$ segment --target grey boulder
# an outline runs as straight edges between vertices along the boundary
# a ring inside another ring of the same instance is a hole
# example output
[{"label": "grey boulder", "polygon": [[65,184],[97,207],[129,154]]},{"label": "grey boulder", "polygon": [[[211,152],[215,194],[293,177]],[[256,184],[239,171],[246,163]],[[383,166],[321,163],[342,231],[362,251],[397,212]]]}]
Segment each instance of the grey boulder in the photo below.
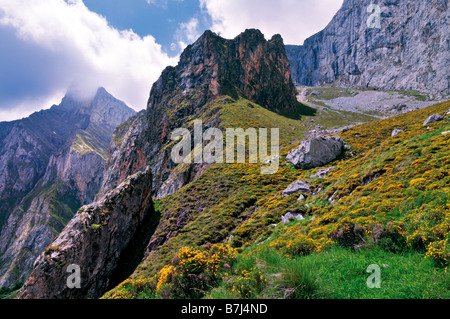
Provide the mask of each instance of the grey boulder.
[{"label": "grey boulder", "polygon": [[433,115],[428,118],[427,119],[423,124],[423,126],[425,126],[429,124],[444,120],[445,118],[444,116],[437,114],[435,114]]},{"label": "grey boulder", "polygon": [[393,131],[391,136],[394,137],[397,135],[398,135],[404,132],[402,129],[397,129],[393,130]]},{"label": "grey boulder", "polygon": [[283,191],[282,195],[283,197],[287,197],[293,194],[299,194],[304,193],[310,195],[312,195],[312,192],[310,188],[310,184],[304,181],[297,181],[293,183],[287,188],[287,189]]},{"label": "grey boulder", "polygon": [[287,224],[292,220],[294,219],[299,220],[303,220],[305,219],[303,215],[299,213],[296,214],[289,212],[282,216],[282,222],[283,224]]},{"label": "grey boulder", "polygon": [[343,140],[338,136],[327,136],[323,137],[320,137],[304,141],[295,149],[290,152],[287,157],[287,161],[293,164],[297,169],[310,169],[323,166],[335,160],[343,153],[345,144]]}]

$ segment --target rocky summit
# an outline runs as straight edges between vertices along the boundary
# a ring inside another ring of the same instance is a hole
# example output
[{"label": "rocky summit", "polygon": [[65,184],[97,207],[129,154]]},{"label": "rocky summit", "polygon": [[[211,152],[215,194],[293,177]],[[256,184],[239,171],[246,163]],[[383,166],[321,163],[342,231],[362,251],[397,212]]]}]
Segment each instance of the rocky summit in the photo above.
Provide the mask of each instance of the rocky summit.
[{"label": "rocky summit", "polygon": [[60,105],[54,106],[50,109],[33,114],[29,117],[18,121],[0,123],[0,238],[0,286],[7,287],[13,286],[18,282],[24,282],[31,271],[34,260],[64,227],[81,205],[87,204],[93,201],[100,187],[108,148],[112,138],[114,128],[134,114],[133,110],[112,96],[103,88],[99,88],[92,99],[79,99],[74,90],[69,90]]},{"label": "rocky summit", "polygon": [[[382,90],[415,90],[429,93],[437,98],[450,95],[450,88],[448,74],[448,62],[450,58],[448,23],[449,16],[448,1],[419,1],[401,0],[397,1],[385,0],[378,1],[364,0],[345,0],[342,7],[325,29],[309,38],[300,46],[287,46],[287,52],[292,68],[293,77],[298,85],[315,86],[334,83],[337,87],[374,88]],[[378,7],[370,7],[374,2]]]},{"label": "rocky summit", "polygon": [[181,55],[179,64],[175,67],[167,67],[152,88],[146,113],[142,113],[131,121],[119,127],[113,140],[117,142],[112,148],[107,161],[102,191],[106,191],[114,187],[130,174],[134,173],[150,163],[154,176],[154,194],[158,199],[171,194],[197,177],[204,169],[206,165],[188,165],[176,166],[170,159],[171,148],[166,147],[171,143],[170,134],[174,129],[182,127],[193,130],[190,119],[201,118],[205,127],[221,127],[218,111],[223,105],[232,103],[242,98],[257,104],[268,110],[278,113],[294,112],[298,107],[295,88],[290,73],[290,66],[286,54],[282,38],[278,35],[267,41],[259,30],[250,29],[244,32],[232,40],[225,39],[210,31],[206,31],[195,43],[187,47]]}]

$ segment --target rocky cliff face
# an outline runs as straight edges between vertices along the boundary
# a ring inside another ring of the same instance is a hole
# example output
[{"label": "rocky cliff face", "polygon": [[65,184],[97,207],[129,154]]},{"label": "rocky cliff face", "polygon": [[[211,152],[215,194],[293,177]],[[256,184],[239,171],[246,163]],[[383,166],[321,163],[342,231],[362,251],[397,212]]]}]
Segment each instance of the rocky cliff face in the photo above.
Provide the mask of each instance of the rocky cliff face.
[{"label": "rocky cliff face", "polygon": [[118,101],[101,88],[91,101],[79,101],[70,90],[60,104],[47,110],[36,113],[25,119],[8,123],[0,123],[0,208],[0,286],[7,287],[13,286],[18,282],[24,282],[31,270],[34,260],[58,234],[72,217],[80,206],[93,201],[101,185],[107,150],[115,127],[135,113],[122,102]]},{"label": "rocky cliff face", "polygon": [[373,26],[373,21],[369,18],[375,11],[368,12],[369,5],[375,2],[370,0],[345,0],[342,7],[327,27],[322,31],[306,40],[303,46],[287,46],[286,50],[290,61],[295,82],[300,85],[315,86],[332,83],[338,86],[346,87],[375,88],[383,90],[414,90],[431,93],[432,97],[441,97],[450,94],[450,79],[448,73],[450,54],[450,41],[448,29],[449,13],[448,0],[431,0],[423,1],[401,0],[396,1],[386,0],[376,1],[381,10],[380,28],[369,28],[367,21]]},{"label": "rocky cliff face", "polygon": [[[121,260],[125,257],[133,256],[141,243],[146,241],[146,226],[153,212],[153,207],[151,197],[151,177],[150,168],[142,172],[129,177],[117,188],[109,192],[96,203],[82,207],[65,228],[58,238],[54,240],[36,260],[34,268],[19,297],[23,299],[56,299],[97,298],[120,281],[126,279],[126,273],[116,274]],[[76,265],[80,270],[80,285],[78,289],[67,284],[71,274],[70,265]]]},{"label": "rocky cliff face", "polygon": [[220,120],[215,112],[208,109],[208,104],[224,96],[235,99],[243,97],[268,109],[279,113],[295,111],[298,106],[295,89],[290,72],[290,65],[287,58],[282,38],[278,35],[267,41],[259,30],[247,30],[232,40],[226,40],[207,30],[195,43],[187,47],[181,55],[179,65],[166,68],[157,82],[152,86],[147,111],[118,129],[108,158],[102,190],[106,191],[113,188],[130,175],[147,165],[151,165],[154,176],[154,195],[160,198],[172,193],[191,181],[204,169],[204,165],[176,166],[170,159],[170,135],[174,129],[184,127],[192,130],[192,119],[203,119],[204,128],[220,126]]}]

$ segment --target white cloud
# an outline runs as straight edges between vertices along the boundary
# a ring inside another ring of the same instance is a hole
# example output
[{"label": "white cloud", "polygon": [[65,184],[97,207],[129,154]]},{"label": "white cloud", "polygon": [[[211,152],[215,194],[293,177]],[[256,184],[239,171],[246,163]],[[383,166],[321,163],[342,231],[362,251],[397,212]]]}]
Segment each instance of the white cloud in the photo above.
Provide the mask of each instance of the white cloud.
[{"label": "white cloud", "polygon": [[157,6],[157,7],[161,7],[166,8],[168,3],[168,0],[146,0],[147,4]]},{"label": "white cloud", "polygon": [[30,110],[32,110],[31,112],[37,111],[43,109],[43,107],[50,107],[55,104],[59,104],[66,91],[62,90],[63,91],[56,91],[51,94],[47,96],[44,95],[35,97],[23,97],[12,107],[5,109],[0,109],[0,121],[11,121],[22,118],[26,117],[30,114]]},{"label": "white cloud", "polygon": [[267,39],[278,33],[282,35],[286,44],[302,44],[306,38],[322,30],[331,20],[334,15],[342,5],[343,0],[279,0],[275,1],[271,0],[200,0],[201,6],[212,17],[213,23],[212,30],[227,38],[233,38],[248,28],[256,28],[261,30],[265,35]]},{"label": "white cloud", "polygon": [[197,18],[193,18],[186,23],[180,23],[177,31],[175,37],[178,42],[179,48],[183,50],[187,45],[194,42],[200,37],[201,33],[199,29],[199,21]]},{"label": "white cloud", "polygon": [[[44,101],[51,98],[57,92],[63,92],[71,85],[75,84],[88,89],[99,86],[104,86],[110,93],[123,100],[131,106],[137,109],[145,108],[151,86],[158,78],[161,72],[166,66],[175,64],[178,60],[169,58],[152,36],[141,37],[131,31],[119,31],[109,25],[107,20],[101,16],[90,11],[81,0],[24,0],[18,1],[0,0],[0,29],[12,31],[19,40],[38,49],[44,55],[51,56],[51,59],[45,59],[45,69],[49,69],[49,74],[40,74],[47,87],[43,89],[41,96],[36,92],[37,99]],[[30,98],[24,95],[22,100],[17,102],[17,109],[10,111],[15,117],[18,109]],[[0,105],[2,109],[0,121],[8,117],[5,110],[5,106]],[[8,46],[3,46],[2,50],[8,50]],[[28,74],[32,77],[37,75]]]}]

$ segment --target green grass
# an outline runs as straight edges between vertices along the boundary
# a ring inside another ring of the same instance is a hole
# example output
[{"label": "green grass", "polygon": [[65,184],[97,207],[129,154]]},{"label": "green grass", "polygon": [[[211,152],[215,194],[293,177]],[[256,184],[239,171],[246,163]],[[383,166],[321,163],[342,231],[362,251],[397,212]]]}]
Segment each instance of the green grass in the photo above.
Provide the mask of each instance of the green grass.
[{"label": "green grass", "polygon": [[285,145],[293,141],[304,138],[306,131],[315,129],[316,125],[320,125],[326,129],[333,129],[356,124],[370,122],[378,119],[376,116],[344,111],[336,111],[329,109],[322,110],[318,109],[314,109],[309,106],[305,105],[299,103],[299,109],[297,113],[285,114],[278,114],[270,111],[258,105],[242,99],[232,103],[226,104],[220,111],[223,122],[222,126],[226,128],[234,128],[241,127],[245,129],[252,127],[257,128],[280,128],[280,141],[281,145]]},{"label": "green grass", "polygon": [[414,90],[411,90],[407,91],[388,91],[388,93],[392,95],[397,94],[403,95],[405,96],[414,97],[416,100],[421,101],[429,101],[430,99],[429,95],[426,93],[421,92]]},{"label": "green grass", "polygon": [[104,129],[96,125],[91,125],[85,130],[80,130],[76,135],[76,140],[73,145],[73,148],[80,153],[84,154],[92,152],[100,156],[103,160],[107,160],[107,154],[110,144],[110,133]]},{"label": "green grass", "polygon": [[[341,299],[430,299],[450,298],[450,276],[442,269],[436,268],[433,262],[424,258],[423,254],[413,253],[394,254],[378,248],[372,249],[364,249],[358,252],[354,252],[344,248],[334,247],[330,251],[303,257],[305,265],[314,267],[314,273],[317,277],[319,286],[323,288],[326,298]],[[368,265],[378,265],[381,269],[381,289],[367,287],[367,280],[370,275],[367,271]]]},{"label": "green grass", "polygon": [[0,290],[0,299],[14,299],[18,294],[20,290],[23,285],[23,283],[17,283],[14,287],[10,288],[1,287]]},{"label": "green grass", "polygon": [[[307,256],[295,257],[287,257],[275,251],[256,246],[240,255],[237,263],[230,272],[237,277],[242,269],[251,269],[256,267],[268,280],[263,289],[251,297],[255,299],[277,298],[302,299],[450,299],[450,275],[442,269],[436,268],[432,262],[423,258],[422,254],[412,253],[396,254],[385,251],[377,247],[356,252],[338,246],[334,246],[328,250],[320,254],[315,253]],[[219,299],[240,298],[225,281],[218,287],[213,289],[205,298],[212,299]],[[369,288],[367,282],[372,273],[367,271],[369,265],[378,265],[381,270],[381,288]]]},{"label": "green grass", "polygon": [[[162,218],[153,239],[161,243],[137,269],[131,279],[142,280],[151,278],[172,261],[178,250],[183,247],[197,247],[211,243],[228,242],[240,252],[237,261],[231,269],[223,274],[223,282],[206,294],[209,298],[449,298],[449,282],[445,267],[449,263],[448,244],[450,240],[449,188],[450,178],[448,174],[450,162],[448,136],[439,134],[449,126],[447,121],[431,124],[429,131],[421,124],[430,114],[447,112],[450,101],[422,110],[360,125],[339,134],[352,148],[353,156],[347,155],[330,164],[335,168],[326,179],[311,180],[310,176],[318,170],[297,170],[291,166],[281,165],[278,174],[261,176],[258,165],[215,165],[206,170],[200,177],[177,192],[158,202]],[[298,123],[239,100],[224,105],[224,125],[238,126],[242,117],[248,126],[285,124],[283,130],[288,129],[293,124],[299,125],[306,117]],[[317,196],[310,196],[303,202],[297,201],[298,196],[281,197],[281,191],[296,180],[309,180],[314,189],[323,189]],[[381,266],[382,285],[380,289],[369,289],[366,283],[368,276],[367,267],[373,264]],[[279,226],[281,217],[288,212],[302,213],[306,220]],[[355,240],[345,231],[350,225],[359,227],[363,234]],[[390,133],[396,128],[403,128],[405,133],[393,138]],[[365,247],[356,252],[352,248],[362,243]],[[334,234],[339,231],[349,235],[350,239]],[[336,201],[333,205],[328,200],[334,193]],[[373,180],[374,173],[383,171],[381,175]],[[374,230],[379,230],[379,237],[375,238]]]},{"label": "green grass", "polygon": [[[280,128],[280,143],[285,144],[303,137],[305,127],[303,121],[299,120],[301,117],[302,110],[299,110],[299,113],[295,114],[290,114],[291,118],[283,116],[268,110],[256,104],[244,99],[241,99],[233,103],[227,104],[220,110],[221,117],[223,120],[222,126],[225,128],[241,128],[245,129],[250,128]],[[309,114],[314,114],[314,112],[305,112]]]},{"label": "green grass", "polygon": [[307,98],[312,101],[319,100],[330,100],[335,99],[341,97],[353,97],[362,92],[361,90],[346,88],[325,87],[323,88],[310,88],[306,90],[307,92],[311,93],[315,91],[322,91],[322,95],[316,96],[308,95]]}]

